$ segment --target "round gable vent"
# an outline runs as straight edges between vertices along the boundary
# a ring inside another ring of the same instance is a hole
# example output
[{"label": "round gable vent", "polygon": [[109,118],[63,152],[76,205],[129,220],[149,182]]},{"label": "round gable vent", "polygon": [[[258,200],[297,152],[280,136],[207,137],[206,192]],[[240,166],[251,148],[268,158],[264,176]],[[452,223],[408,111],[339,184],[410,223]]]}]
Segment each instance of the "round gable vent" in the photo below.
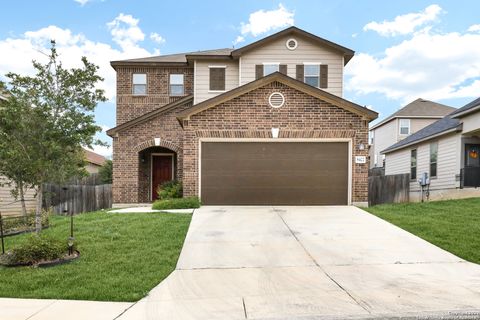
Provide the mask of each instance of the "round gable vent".
[{"label": "round gable vent", "polygon": [[296,49],[298,44],[296,40],[292,38],[286,41],[286,47],[290,50],[294,50]]},{"label": "round gable vent", "polygon": [[274,108],[279,108],[283,106],[285,102],[285,98],[284,98],[283,94],[282,94],[278,92],[273,92],[269,97],[269,105]]}]

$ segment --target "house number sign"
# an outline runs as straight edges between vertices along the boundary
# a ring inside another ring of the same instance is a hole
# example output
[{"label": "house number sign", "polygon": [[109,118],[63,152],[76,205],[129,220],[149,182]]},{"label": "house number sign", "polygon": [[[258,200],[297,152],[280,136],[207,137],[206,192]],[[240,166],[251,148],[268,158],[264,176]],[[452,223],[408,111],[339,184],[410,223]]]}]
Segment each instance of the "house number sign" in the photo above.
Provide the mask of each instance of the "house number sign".
[{"label": "house number sign", "polygon": [[358,164],[365,164],[366,162],[366,156],[355,156],[355,163]]}]

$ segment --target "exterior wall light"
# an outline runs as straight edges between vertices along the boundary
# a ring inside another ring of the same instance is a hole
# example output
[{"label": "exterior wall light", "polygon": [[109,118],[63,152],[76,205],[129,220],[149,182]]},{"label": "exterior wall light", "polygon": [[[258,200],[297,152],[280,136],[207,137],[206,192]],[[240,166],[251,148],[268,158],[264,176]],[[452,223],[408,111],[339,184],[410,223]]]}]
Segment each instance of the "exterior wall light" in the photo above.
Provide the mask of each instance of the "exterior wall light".
[{"label": "exterior wall light", "polygon": [[273,128],[271,129],[272,135],[273,138],[278,138],[279,134],[279,128]]}]

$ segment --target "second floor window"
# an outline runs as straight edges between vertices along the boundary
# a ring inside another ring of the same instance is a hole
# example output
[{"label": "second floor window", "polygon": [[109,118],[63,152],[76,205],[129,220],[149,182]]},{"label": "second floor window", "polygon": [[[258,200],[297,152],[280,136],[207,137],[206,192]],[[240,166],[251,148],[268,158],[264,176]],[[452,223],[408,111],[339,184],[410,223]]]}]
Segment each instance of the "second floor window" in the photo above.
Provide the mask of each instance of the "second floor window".
[{"label": "second floor window", "polygon": [[132,78],[133,90],[132,90],[134,95],[146,95],[147,91],[147,78],[146,74],[133,74]]},{"label": "second floor window", "polygon": [[169,81],[170,89],[170,96],[183,96],[184,94],[184,75],[182,74],[170,74],[170,83]]},{"label": "second floor window", "polygon": [[305,65],[304,68],[304,81],[305,83],[318,88],[320,84],[320,65],[315,65],[311,64],[313,65]]},{"label": "second floor window", "polygon": [[263,67],[263,76],[266,76],[272,73],[280,71],[279,70],[280,64],[264,64]]},{"label": "second floor window", "polygon": [[212,91],[225,91],[225,82],[226,68],[224,67],[210,67],[209,72],[209,90]]},{"label": "second floor window", "polygon": [[437,175],[437,169],[438,149],[438,142],[434,142],[430,144],[430,177],[436,177]]},{"label": "second floor window", "polygon": [[415,149],[411,150],[411,156],[410,173],[410,177],[412,180],[416,180],[417,174],[417,151],[418,150]]},{"label": "second floor window", "polygon": [[399,130],[400,135],[409,135],[410,133],[410,119],[400,119],[399,125],[400,129]]}]

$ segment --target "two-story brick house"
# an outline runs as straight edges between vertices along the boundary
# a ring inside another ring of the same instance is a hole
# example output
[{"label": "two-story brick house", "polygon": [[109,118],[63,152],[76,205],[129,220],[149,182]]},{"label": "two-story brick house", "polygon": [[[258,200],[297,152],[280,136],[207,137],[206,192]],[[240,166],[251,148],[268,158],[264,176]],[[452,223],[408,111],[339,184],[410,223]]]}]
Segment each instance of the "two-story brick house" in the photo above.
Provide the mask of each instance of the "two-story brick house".
[{"label": "two-story brick house", "polygon": [[164,181],[176,179],[183,181],[185,196],[198,195],[204,204],[347,204],[367,202],[368,182],[368,123],[377,117],[376,112],[342,98],[344,67],[354,55],[353,51],[297,28],[292,27],[241,48],[203,51],[111,62],[117,73],[117,126],[107,132],[113,139],[113,202],[116,207],[155,200],[157,186]]}]

